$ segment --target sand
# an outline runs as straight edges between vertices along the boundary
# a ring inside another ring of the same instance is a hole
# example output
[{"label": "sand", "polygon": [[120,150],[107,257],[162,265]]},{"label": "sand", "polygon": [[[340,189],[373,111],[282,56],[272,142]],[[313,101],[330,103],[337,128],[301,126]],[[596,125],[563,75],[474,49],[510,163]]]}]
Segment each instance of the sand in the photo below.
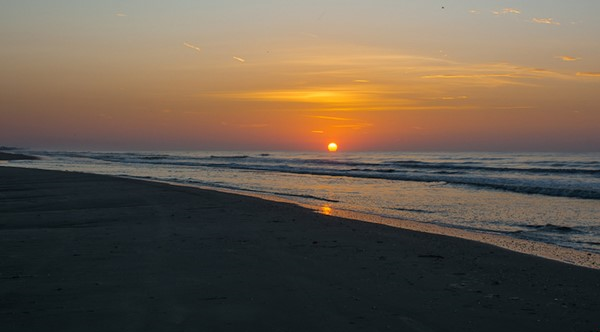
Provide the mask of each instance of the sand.
[{"label": "sand", "polygon": [[0,331],[420,331],[597,331],[600,327],[600,271],[521,254],[478,242],[322,215],[294,205],[217,192],[150,182],[87,174],[0,167]]}]

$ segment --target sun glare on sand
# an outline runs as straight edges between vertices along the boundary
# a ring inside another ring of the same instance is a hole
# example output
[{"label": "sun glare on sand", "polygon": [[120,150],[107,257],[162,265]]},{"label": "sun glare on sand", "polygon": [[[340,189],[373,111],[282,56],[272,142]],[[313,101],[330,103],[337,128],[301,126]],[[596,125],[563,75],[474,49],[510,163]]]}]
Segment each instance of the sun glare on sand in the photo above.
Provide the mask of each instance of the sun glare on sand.
[{"label": "sun glare on sand", "polygon": [[333,152],[337,151],[338,147],[336,143],[332,142],[333,143],[329,143],[328,147],[327,147],[329,152]]}]

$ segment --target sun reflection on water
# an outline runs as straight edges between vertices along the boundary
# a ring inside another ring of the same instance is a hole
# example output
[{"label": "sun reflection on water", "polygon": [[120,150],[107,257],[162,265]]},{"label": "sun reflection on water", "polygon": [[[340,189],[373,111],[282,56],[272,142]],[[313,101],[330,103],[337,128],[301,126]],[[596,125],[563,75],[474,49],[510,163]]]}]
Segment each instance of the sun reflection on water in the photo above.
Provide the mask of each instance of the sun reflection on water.
[{"label": "sun reflection on water", "polygon": [[319,210],[319,213],[326,215],[331,215],[333,210],[328,204],[324,204],[326,205],[322,205]]}]

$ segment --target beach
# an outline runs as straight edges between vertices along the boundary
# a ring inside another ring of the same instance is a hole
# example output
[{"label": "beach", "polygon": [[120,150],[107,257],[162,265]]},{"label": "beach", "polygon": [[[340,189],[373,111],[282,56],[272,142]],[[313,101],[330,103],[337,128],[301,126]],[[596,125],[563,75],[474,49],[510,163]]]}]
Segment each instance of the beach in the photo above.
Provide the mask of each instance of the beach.
[{"label": "beach", "polygon": [[301,332],[339,331],[478,332],[546,331],[600,332],[600,24],[600,1],[580,1],[576,5],[562,1],[302,1],[3,1],[1,7],[0,108],[0,332],[214,331]]},{"label": "beach", "polygon": [[595,331],[600,323],[600,271],[517,253],[489,245],[457,238],[417,232],[323,215],[294,205],[225,193],[144,181],[89,174],[0,167],[0,248],[3,258],[0,262],[0,328],[4,331],[32,331],[49,330],[72,331],[307,331],[346,330],[453,331]]}]

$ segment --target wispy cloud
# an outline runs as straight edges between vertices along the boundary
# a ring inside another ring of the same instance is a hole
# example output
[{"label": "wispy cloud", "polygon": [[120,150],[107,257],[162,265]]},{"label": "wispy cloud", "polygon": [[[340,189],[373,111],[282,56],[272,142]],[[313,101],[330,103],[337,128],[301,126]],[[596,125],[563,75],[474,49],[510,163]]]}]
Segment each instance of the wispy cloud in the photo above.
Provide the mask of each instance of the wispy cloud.
[{"label": "wispy cloud", "polygon": [[443,100],[463,100],[468,99],[468,96],[464,96],[464,95],[462,96],[448,96],[440,98]]},{"label": "wispy cloud", "polygon": [[556,58],[561,59],[563,61],[570,62],[579,60],[580,58],[569,56],[556,56]]},{"label": "wispy cloud", "polygon": [[[325,116],[315,115],[308,115],[309,118],[327,120],[337,122],[342,122],[342,124],[335,124],[331,125],[331,128],[345,129],[360,130],[374,125],[370,123],[361,122],[360,120],[356,119],[340,117]],[[314,130],[311,132],[318,134],[322,134],[325,132],[321,130]]]},{"label": "wispy cloud", "polygon": [[[258,86],[250,83],[241,85],[234,90],[203,92],[201,97],[206,97],[262,103],[284,103],[288,109],[325,112],[358,111],[383,111],[457,109],[466,109],[481,106],[482,100],[465,95],[483,89],[513,86],[530,87],[540,87],[553,80],[576,80],[574,73],[563,73],[551,70],[520,66],[508,63],[467,63],[436,57],[388,53],[379,49],[357,48],[353,46],[337,47],[289,50],[276,61],[254,63],[251,69],[258,75],[269,73],[278,79],[278,84]],[[376,82],[364,82],[366,77],[377,77]],[[330,119],[330,120],[360,122],[355,120]]]},{"label": "wispy cloud", "polygon": [[503,8],[502,10],[496,11],[491,12],[496,15],[514,14],[521,14],[521,11],[517,9],[513,8]]},{"label": "wispy cloud", "polygon": [[533,17],[532,22],[540,24],[556,25],[559,26],[561,22],[557,22],[555,21],[551,18],[534,18]]},{"label": "wispy cloud", "polygon": [[533,109],[537,107],[531,106],[496,106],[498,107],[494,107],[494,109],[501,110],[509,110],[526,109]]},{"label": "wispy cloud", "polygon": [[245,59],[235,56],[232,57],[232,58],[242,63],[245,63],[246,61]]},{"label": "wispy cloud", "polygon": [[374,125],[371,123],[353,123],[355,124],[351,124],[335,125],[332,127],[336,128],[345,129],[349,129],[358,130],[363,129],[368,127],[372,127]]},{"label": "wispy cloud", "polygon": [[116,13],[115,16],[120,17],[126,17],[128,16],[124,13],[118,12],[120,13]]},{"label": "wispy cloud", "polygon": [[339,121],[354,121],[354,119],[348,118],[337,117],[325,116],[307,116],[311,118],[312,118],[328,120]]},{"label": "wispy cloud", "polygon": [[519,85],[530,85],[531,80],[554,79],[570,80],[573,76],[545,69],[517,66],[506,63],[463,66],[458,65],[446,71],[451,71],[448,73],[434,73],[421,76],[422,79],[435,80],[455,80],[465,82],[472,81],[484,86]]},{"label": "wispy cloud", "polygon": [[195,50],[199,52],[203,51],[198,47],[192,44],[185,42],[182,44],[187,47]]},{"label": "wispy cloud", "polygon": [[469,13],[472,14],[479,14],[481,13],[477,10],[469,10]]},{"label": "wispy cloud", "polygon": [[264,128],[269,126],[269,124],[263,123],[231,123],[224,122],[220,123],[224,126],[227,126],[239,128],[247,128],[251,129],[256,128]]},{"label": "wispy cloud", "polygon": [[493,73],[489,74],[445,74],[429,75],[421,76],[421,78],[428,79],[468,79],[475,78],[473,79],[494,78],[513,78],[518,77],[514,74],[510,73]]},{"label": "wispy cloud", "polygon": [[587,77],[600,77],[600,72],[577,72],[576,76]]}]

